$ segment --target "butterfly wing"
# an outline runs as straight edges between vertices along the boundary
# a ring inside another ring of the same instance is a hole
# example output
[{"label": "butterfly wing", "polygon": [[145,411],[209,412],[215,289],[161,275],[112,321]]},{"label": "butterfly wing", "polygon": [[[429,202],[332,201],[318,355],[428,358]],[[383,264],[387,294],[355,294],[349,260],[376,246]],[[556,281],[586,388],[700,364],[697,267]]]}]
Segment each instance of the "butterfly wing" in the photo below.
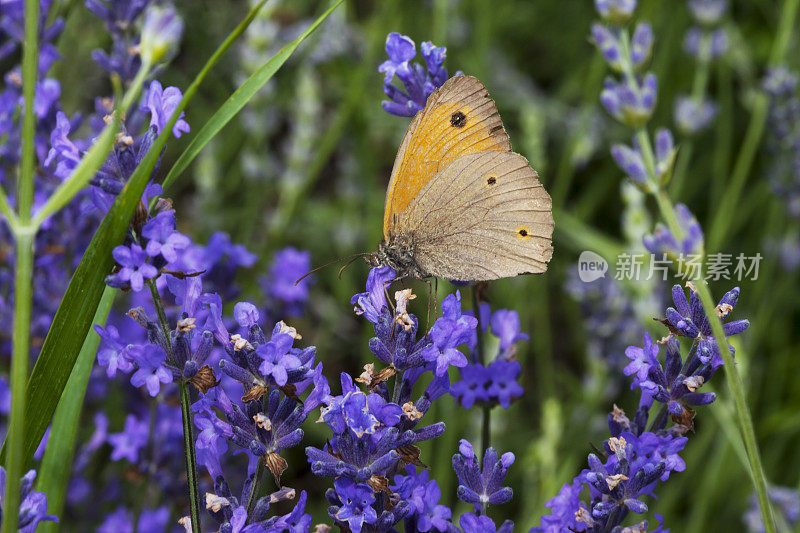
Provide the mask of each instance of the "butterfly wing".
[{"label": "butterfly wing", "polygon": [[455,76],[431,94],[424,109],[417,114],[407,130],[396,158],[387,191],[383,230],[385,239],[389,240],[396,217],[406,209],[411,201],[428,182],[450,163],[461,156],[482,151],[509,152],[511,146],[496,107],[483,84],[476,78],[469,76]]},{"label": "butterfly wing", "polygon": [[551,208],[551,199],[540,183],[537,174],[522,155],[511,152],[484,151],[462,156],[452,162],[423,187],[397,222],[396,231],[407,236],[414,244],[414,258],[421,268],[433,276],[459,281],[484,281],[530,273],[544,273],[553,251],[551,240],[554,224]]}]

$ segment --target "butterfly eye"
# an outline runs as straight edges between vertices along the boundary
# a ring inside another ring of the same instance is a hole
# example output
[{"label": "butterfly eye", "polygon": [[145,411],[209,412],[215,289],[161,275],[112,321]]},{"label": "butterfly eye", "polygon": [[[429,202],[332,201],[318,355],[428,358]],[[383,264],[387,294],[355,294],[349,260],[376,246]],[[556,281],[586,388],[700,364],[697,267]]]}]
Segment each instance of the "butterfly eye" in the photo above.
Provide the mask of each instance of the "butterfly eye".
[{"label": "butterfly eye", "polygon": [[460,111],[456,111],[458,112],[453,113],[450,118],[450,122],[453,127],[457,127],[459,128],[463,127],[466,123],[466,117],[464,113]]}]

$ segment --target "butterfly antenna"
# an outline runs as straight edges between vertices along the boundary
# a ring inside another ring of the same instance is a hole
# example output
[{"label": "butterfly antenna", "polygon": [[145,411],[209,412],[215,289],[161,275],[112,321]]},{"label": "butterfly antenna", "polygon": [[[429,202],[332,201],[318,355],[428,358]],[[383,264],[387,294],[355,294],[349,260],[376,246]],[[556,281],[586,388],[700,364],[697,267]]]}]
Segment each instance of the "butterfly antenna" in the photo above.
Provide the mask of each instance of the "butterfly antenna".
[{"label": "butterfly antenna", "polygon": [[337,275],[338,279],[341,279],[342,275],[342,274],[346,268],[347,268],[363,254],[358,254],[357,256],[350,259],[345,265],[340,268]]},{"label": "butterfly antenna", "polygon": [[[351,260],[349,264],[353,262],[357,258],[365,255],[369,255],[370,252],[364,252],[355,254],[348,256],[342,257],[334,260],[315,268],[309,271],[296,280],[294,284],[296,286],[304,279],[310,275],[322,269],[339,262],[346,260]],[[339,277],[341,277],[341,269],[340,271]]]}]

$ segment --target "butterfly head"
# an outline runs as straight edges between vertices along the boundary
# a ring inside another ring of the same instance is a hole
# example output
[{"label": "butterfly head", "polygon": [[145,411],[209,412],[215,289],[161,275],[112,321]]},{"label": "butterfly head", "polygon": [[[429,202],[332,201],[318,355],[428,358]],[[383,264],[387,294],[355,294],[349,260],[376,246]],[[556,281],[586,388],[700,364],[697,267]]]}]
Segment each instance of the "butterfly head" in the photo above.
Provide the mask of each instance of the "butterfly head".
[{"label": "butterfly head", "polygon": [[397,278],[408,277],[419,279],[424,279],[430,277],[430,274],[423,270],[414,258],[414,246],[411,239],[395,237],[391,237],[388,241],[386,240],[380,242],[376,251],[366,256],[366,262],[371,267],[391,266],[395,271]]}]

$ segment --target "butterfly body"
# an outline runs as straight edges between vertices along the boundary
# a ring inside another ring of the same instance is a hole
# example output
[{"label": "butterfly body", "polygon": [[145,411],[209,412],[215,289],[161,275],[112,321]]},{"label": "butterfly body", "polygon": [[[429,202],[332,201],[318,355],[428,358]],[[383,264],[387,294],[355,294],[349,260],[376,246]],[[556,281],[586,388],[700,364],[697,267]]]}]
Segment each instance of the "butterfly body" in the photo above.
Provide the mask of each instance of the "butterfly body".
[{"label": "butterfly body", "polygon": [[367,256],[367,262],[371,267],[386,266],[392,267],[395,271],[398,278],[402,278],[409,277],[419,279],[425,279],[432,276],[415,261],[414,254],[414,245],[413,236],[405,236],[390,239],[389,241],[384,240],[379,243],[377,251]]},{"label": "butterfly body", "polygon": [[524,157],[511,151],[510,143],[494,103],[479,80],[468,76],[455,76],[431,94],[424,109],[418,113],[410,124],[397,155],[387,193],[384,220],[384,238],[375,252],[366,257],[370,266],[392,266],[399,277],[427,278],[432,276],[461,281],[484,281],[523,274],[544,272],[552,253],[551,239],[553,228],[550,198],[538,181],[538,176]]}]

